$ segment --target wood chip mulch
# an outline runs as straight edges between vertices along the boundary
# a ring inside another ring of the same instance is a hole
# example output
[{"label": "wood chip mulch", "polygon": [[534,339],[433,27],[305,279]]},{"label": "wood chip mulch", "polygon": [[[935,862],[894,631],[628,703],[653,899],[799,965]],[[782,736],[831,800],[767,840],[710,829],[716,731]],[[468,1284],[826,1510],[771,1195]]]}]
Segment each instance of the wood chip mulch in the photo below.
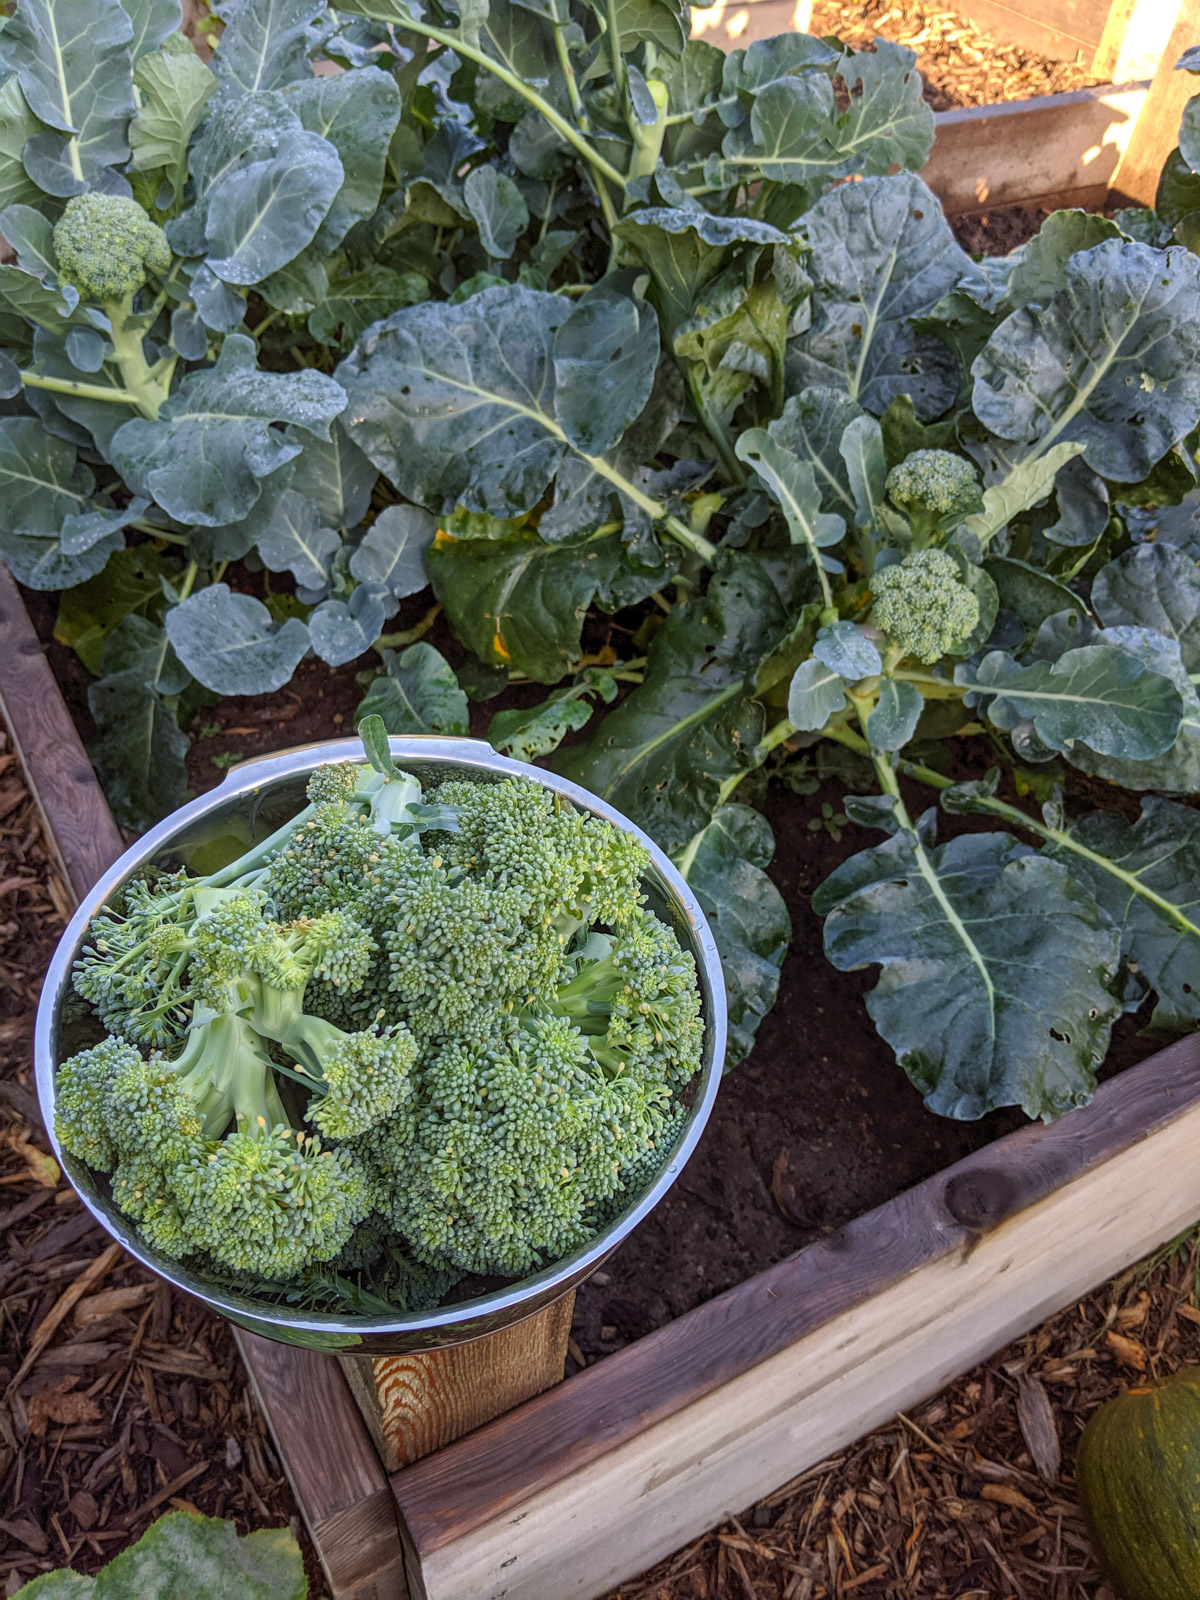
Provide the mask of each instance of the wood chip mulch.
[{"label": "wood chip mulch", "polygon": [[1097,1406],[1145,1377],[1164,1376],[1197,1360],[1200,1311],[1197,1301],[1197,1237],[1193,1232],[1111,1282],[956,1382],[933,1401],[877,1430],[611,1595],[608,1600],[1054,1600],[1116,1600],[1096,1569],[1074,1492],[1073,1463],[1083,1425]]},{"label": "wood chip mulch", "polygon": [[815,0],[808,32],[819,35],[835,34],[860,49],[878,35],[918,51],[917,67],[925,82],[925,98],[935,110],[990,104],[1084,89],[1103,81],[1091,75],[1088,61],[1058,61],[1016,45],[1002,43],[954,11],[909,0]]},{"label": "wood chip mulch", "polygon": [[[0,1227],[5,1237],[0,1259],[0,1590],[8,1597],[41,1571],[66,1565],[91,1573],[140,1536],[154,1517],[176,1507],[234,1519],[240,1532],[297,1522],[296,1509],[235,1349],[230,1326],[133,1263],[87,1213],[47,1152],[32,1079],[31,1028],[44,969],[73,900],[43,840],[36,804],[24,787],[20,764],[0,724]],[[305,1547],[314,1598],[326,1593],[311,1547]]]}]

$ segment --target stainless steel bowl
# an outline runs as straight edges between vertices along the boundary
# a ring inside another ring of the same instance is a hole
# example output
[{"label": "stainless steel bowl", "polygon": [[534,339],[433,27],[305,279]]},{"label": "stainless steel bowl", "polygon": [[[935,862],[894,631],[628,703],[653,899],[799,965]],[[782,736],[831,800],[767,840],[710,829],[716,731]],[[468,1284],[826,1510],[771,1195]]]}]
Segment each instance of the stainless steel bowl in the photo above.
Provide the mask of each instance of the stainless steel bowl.
[{"label": "stainless steel bowl", "polygon": [[86,1005],[74,994],[70,977],[92,919],[123,882],[147,863],[204,870],[206,852],[217,854],[232,836],[245,845],[273,830],[302,807],[308,775],[321,764],[362,759],[362,746],[354,738],[309,745],[239,764],[217,789],[175,812],[132,846],[82,900],[50,963],[37,1015],[35,1051],[38,1094],[55,1154],[88,1209],[134,1258],[232,1321],[266,1337],[306,1347],[371,1355],[395,1354],[470,1341],[531,1315],[583,1282],[662,1198],[699,1142],[719,1086],[726,1041],[725,993],[717,947],[702,911],[668,858],[626,818],[584,789],[553,774],[501,757],[481,740],[397,736],[390,741],[394,760],[426,784],[450,778],[493,782],[513,775],[530,779],[636,836],[651,854],[644,885],[650,907],[673,926],[697,963],[706,1028],[703,1066],[685,1127],[655,1184],[586,1247],[521,1282],[429,1313],[357,1318],[301,1311],[215,1289],[187,1265],[166,1258],[147,1246],[92,1171],[60,1148],[54,1133],[56,1064],[95,1038],[95,1024]]}]

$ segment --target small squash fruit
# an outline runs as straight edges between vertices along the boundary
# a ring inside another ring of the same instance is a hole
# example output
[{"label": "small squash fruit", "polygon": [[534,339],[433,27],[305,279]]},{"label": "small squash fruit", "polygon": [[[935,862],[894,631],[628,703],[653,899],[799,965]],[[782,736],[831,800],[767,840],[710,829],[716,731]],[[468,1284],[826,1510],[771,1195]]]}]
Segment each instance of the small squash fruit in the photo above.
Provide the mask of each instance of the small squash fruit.
[{"label": "small squash fruit", "polygon": [[1189,1367],[1166,1379],[1134,1388],[1102,1406],[1091,1418],[1081,1440],[1077,1461],[1077,1487],[1100,1562],[1124,1600],[1200,1600],[1200,1367]]}]

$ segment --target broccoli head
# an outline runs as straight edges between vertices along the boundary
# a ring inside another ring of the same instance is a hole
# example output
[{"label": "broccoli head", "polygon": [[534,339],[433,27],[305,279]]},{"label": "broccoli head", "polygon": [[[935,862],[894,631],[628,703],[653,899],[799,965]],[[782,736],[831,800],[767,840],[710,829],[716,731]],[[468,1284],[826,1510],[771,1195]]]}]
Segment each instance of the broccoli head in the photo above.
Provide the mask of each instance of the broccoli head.
[{"label": "broccoli head", "polygon": [[151,275],[169,271],[173,255],[164,232],[132,198],[91,192],[71,197],[54,229],[53,238],[61,277],[78,289],[83,298],[103,305],[130,301]]},{"label": "broccoli head", "polygon": [[954,528],[966,517],[981,510],[982,502],[978,474],[972,462],[962,456],[940,449],[922,449],[913,452],[889,472],[886,481],[886,492],[891,502],[908,517],[915,544],[919,547],[939,532]]},{"label": "broccoli head", "polygon": [[871,583],[875,598],[872,620],[900,653],[929,665],[964,645],[978,624],[980,615],[977,597],[961,580],[958,565],[950,555],[934,548],[909,553],[901,562],[877,571]]}]

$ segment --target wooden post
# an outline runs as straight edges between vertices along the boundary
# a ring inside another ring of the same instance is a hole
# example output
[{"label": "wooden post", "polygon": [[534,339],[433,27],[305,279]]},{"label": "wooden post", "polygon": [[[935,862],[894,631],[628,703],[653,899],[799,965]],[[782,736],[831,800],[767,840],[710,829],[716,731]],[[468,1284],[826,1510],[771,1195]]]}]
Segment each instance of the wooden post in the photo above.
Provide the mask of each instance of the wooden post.
[{"label": "wooden post", "polygon": [[1166,158],[1177,144],[1181,115],[1189,99],[1200,91],[1200,81],[1193,74],[1176,71],[1176,62],[1187,48],[1200,42],[1200,0],[1182,0],[1171,32],[1147,96],[1112,180],[1113,190],[1140,204],[1153,205],[1161,169]]},{"label": "wooden post", "polygon": [[1181,8],[1182,0],[1112,0],[1103,35],[1092,62],[1091,73],[1109,82],[1119,85],[1153,78],[1164,53]]},{"label": "wooden post", "polygon": [[573,1290],[566,1297],[502,1331],[464,1344],[418,1354],[387,1357],[340,1357],[342,1368],[389,1474],[442,1447],[562,1381],[574,1301]]}]

